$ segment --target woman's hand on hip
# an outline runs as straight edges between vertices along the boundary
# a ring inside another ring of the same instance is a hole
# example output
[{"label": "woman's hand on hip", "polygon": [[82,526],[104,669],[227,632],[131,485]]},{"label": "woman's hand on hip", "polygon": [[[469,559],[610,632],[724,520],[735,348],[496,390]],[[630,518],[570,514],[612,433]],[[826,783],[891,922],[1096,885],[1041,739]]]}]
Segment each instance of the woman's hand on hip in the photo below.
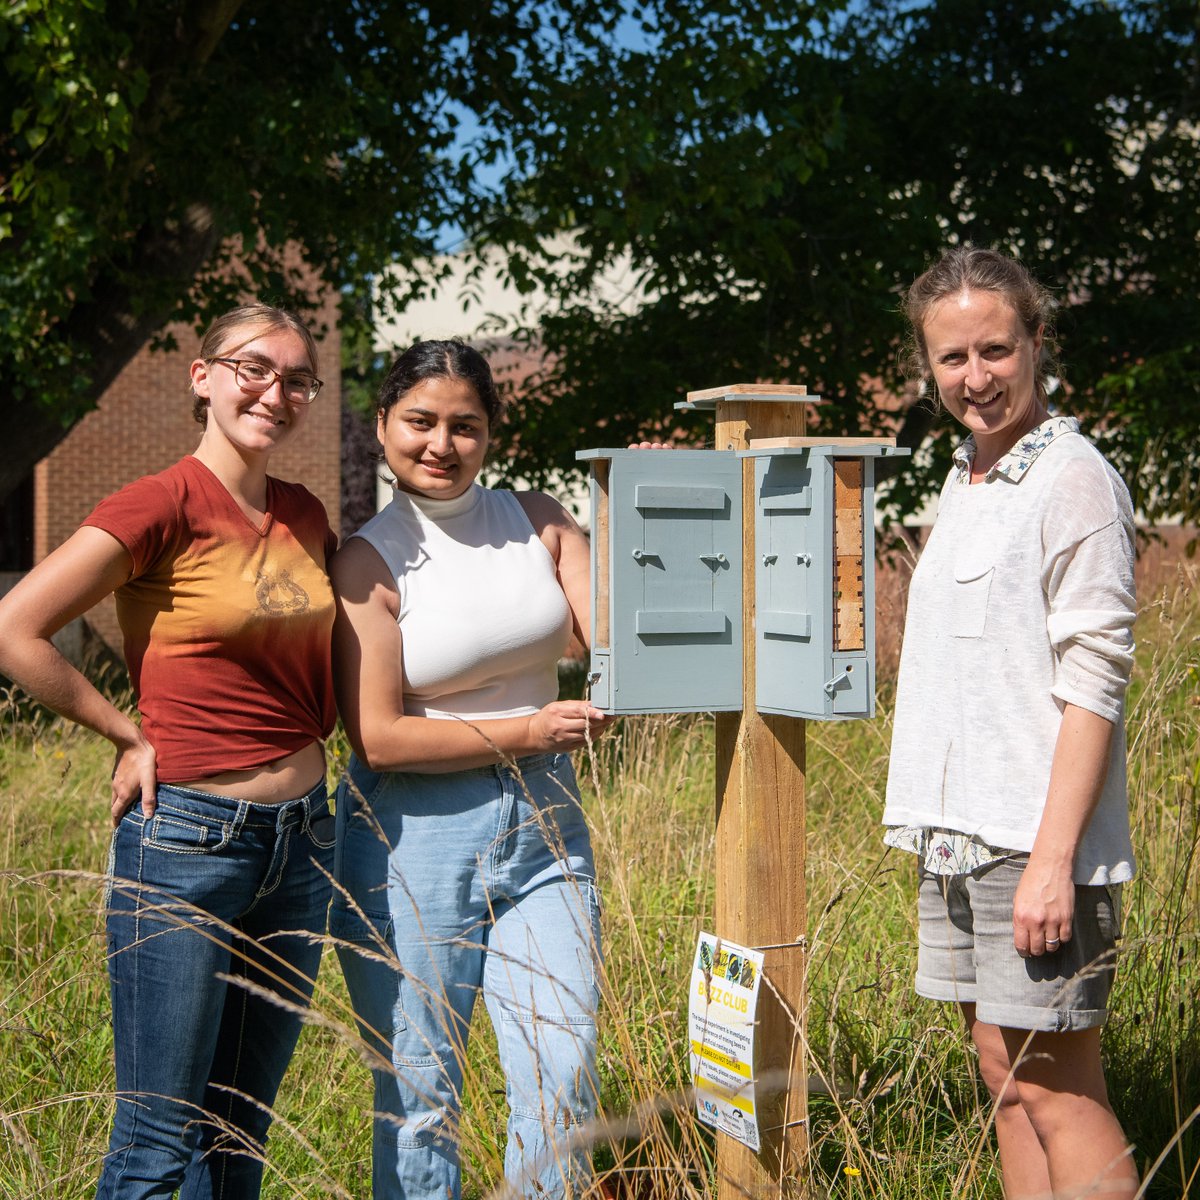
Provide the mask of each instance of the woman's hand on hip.
[{"label": "woman's hand on hip", "polygon": [[112,824],[115,829],[127,811],[140,800],[142,812],[147,819],[154,815],[156,804],[156,754],[150,743],[139,733],[131,743],[118,745],[113,769],[111,789],[111,804]]},{"label": "woman's hand on hip", "polygon": [[1032,855],[1015,892],[1013,917],[1014,947],[1021,957],[1035,957],[1056,952],[1071,939],[1075,896],[1075,887],[1070,863],[1059,865],[1047,864]]},{"label": "woman's hand on hip", "polygon": [[529,718],[530,740],[535,752],[564,752],[581,748],[604,732],[616,718],[604,713],[586,701],[558,701],[547,705]]}]

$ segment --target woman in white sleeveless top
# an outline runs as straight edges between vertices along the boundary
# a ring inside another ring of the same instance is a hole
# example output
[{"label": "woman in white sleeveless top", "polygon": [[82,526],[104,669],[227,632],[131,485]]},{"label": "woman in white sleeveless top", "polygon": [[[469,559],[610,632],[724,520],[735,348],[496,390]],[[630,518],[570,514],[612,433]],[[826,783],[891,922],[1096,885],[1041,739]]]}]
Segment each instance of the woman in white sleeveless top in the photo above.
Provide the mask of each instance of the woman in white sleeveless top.
[{"label": "woman in white sleeveless top", "polygon": [[608,718],[584,701],[558,702],[557,664],[571,640],[589,627],[589,557],[585,536],[563,507],[545,494],[490,490],[476,482],[500,406],[489,368],[479,353],[459,341],[417,343],[395,362],[381,391],[377,433],[398,489],[391,504],[346,543],[331,567],[339,609],[334,638],[338,700],[354,754],[338,799],[337,884],[331,922],[362,1034],[378,1057],[375,1067],[373,1196],[439,1200],[460,1196],[458,1118],[467,1033],[477,995],[482,995],[497,1035],[510,1106],[505,1174],[519,1194],[549,1197],[578,1193],[589,1177],[589,1158],[577,1130],[594,1113],[600,917],[591,850],[569,754],[603,730]]}]

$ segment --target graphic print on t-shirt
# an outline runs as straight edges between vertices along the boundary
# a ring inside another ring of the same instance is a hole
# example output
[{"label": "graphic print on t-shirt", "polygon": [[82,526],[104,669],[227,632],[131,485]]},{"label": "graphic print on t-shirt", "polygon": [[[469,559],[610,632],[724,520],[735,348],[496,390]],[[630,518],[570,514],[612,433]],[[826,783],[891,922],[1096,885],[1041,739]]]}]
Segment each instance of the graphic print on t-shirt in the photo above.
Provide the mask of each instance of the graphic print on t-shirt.
[{"label": "graphic print on t-shirt", "polygon": [[302,586],[293,580],[290,570],[284,568],[277,573],[262,570],[258,571],[255,592],[260,611],[273,614],[286,615],[294,615],[306,612],[310,603],[309,596]]}]

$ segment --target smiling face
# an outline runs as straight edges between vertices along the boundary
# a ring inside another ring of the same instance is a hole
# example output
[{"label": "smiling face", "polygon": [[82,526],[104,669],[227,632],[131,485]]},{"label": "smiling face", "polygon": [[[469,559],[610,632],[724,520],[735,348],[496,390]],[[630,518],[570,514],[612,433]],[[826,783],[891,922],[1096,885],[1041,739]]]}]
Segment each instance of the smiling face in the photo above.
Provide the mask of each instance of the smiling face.
[{"label": "smiling face", "polygon": [[965,290],[940,300],[929,309],[922,331],[930,368],[945,408],[974,435],[978,450],[977,467],[983,471],[1011,449],[1018,439],[1046,418],[1047,411],[1037,385],[1036,367],[1042,344],[1041,330],[1031,337],[1014,308],[999,293],[981,290]]},{"label": "smiling face", "polygon": [[378,420],[377,436],[384,450],[387,464],[401,490],[435,499],[452,499],[465,493],[478,476],[484,462],[489,436],[487,414],[472,385],[462,378],[445,376],[427,379],[403,394]]},{"label": "smiling face", "polygon": [[232,449],[243,457],[267,454],[288,437],[303,421],[310,405],[290,403],[282,394],[280,380],[276,378],[266,390],[257,394],[245,391],[238,383],[234,366],[214,360],[225,357],[258,362],[281,374],[314,374],[314,366],[302,337],[292,329],[266,330],[246,341],[236,337],[230,346],[220,348],[212,361],[197,359],[191,365],[192,386],[196,396],[207,403],[207,421],[201,445],[218,453]]}]

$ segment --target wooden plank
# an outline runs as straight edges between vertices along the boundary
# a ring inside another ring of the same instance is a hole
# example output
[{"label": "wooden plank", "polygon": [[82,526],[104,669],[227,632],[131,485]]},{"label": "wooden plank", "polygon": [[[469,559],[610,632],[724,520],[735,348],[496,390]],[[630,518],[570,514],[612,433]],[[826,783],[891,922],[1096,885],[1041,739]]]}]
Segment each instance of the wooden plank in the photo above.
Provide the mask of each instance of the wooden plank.
[{"label": "wooden plank", "polygon": [[[758,1097],[763,1149],[759,1155],[724,1134],[717,1134],[718,1199],[727,1200],[766,1197],[778,1200],[802,1195],[808,1147],[806,1069],[804,1050],[805,948],[805,721],[755,711],[754,461],[743,461],[743,505],[744,685],[743,712],[716,714],[716,934],[747,946],[787,947],[766,951],[759,1006],[757,1067],[775,1080]],[[715,446],[743,450],[754,437],[795,436],[804,428],[804,405],[717,401]],[[722,395],[731,389],[712,389]]]},{"label": "wooden plank", "polygon": [[833,651],[862,650],[865,644],[865,621],[863,576],[864,518],[863,468],[861,458],[833,460],[835,515],[834,540],[834,610]]},{"label": "wooden plank", "polygon": [[838,557],[857,557],[861,563],[863,541],[862,536],[863,529],[861,508],[839,507],[835,509],[835,552]]},{"label": "wooden plank", "polygon": [[761,438],[753,439],[748,448],[760,449],[791,448],[802,448],[814,446],[854,447],[863,446],[896,446],[896,437],[814,436],[795,436]]},{"label": "wooden plank", "polygon": [[[807,395],[807,385],[794,385],[771,383],[742,383],[688,392],[686,395],[688,402],[693,402],[716,399],[743,394],[748,394],[758,397],[774,395],[789,399],[801,398]],[[823,403],[815,399],[807,403]]]},{"label": "wooden plank", "polygon": [[850,459],[834,460],[835,482],[835,508],[839,510],[846,509],[854,509],[858,511],[861,519],[863,477],[862,460]]},{"label": "wooden plank", "polygon": [[861,593],[856,596],[840,596],[836,602],[835,619],[835,651],[864,650],[865,636]]},{"label": "wooden plank", "polygon": [[591,532],[597,547],[597,575],[595,586],[594,644],[599,648],[610,647],[610,556],[611,552],[609,498],[609,483],[611,460],[599,459],[593,462],[592,469],[597,485],[597,501],[596,526]]},{"label": "wooden plank", "polygon": [[[716,434],[713,448],[741,450],[749,448],[751,440],[758,437],[799,436],[805,428],[804,403],[777,404],[748,401],[718,399],[716,406]],[[751,482],[750,505],[743,507],[743,521],[748,513],[753,513],[753,493]]]},{"label": "wooden plank", "polygon": [[640,484],[635,486],[634,507],[640,509],[724,510],[729,501],[726,488],[695,485],[674,485]]},{"label": "wooden plank", "polygon": [[837,556],[840,569],[839,578],[838,603],[856,602],[861,606],[863,599],[863,574],[861,557]]}]

